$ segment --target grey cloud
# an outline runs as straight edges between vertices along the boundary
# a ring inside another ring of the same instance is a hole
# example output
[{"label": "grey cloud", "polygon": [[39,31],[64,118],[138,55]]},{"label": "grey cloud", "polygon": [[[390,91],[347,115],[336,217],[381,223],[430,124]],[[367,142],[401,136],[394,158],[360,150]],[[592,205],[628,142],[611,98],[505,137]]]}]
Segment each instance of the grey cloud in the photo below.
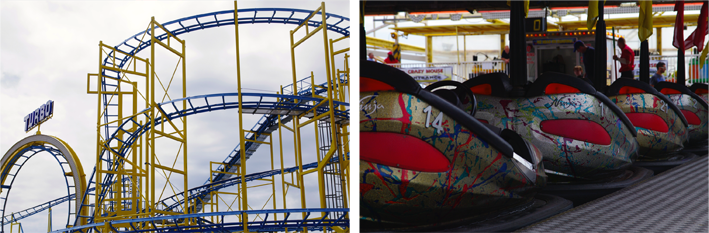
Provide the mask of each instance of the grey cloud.
[{"label": "grey cloud", "polygon": [[0,79],[0,85],[1,85],[5,86],[2,88],[11,88],[16,87],[20,80],[21,80],[20,76],[12,74],[6,73],[7,72],[2,72],[2,76]]}]

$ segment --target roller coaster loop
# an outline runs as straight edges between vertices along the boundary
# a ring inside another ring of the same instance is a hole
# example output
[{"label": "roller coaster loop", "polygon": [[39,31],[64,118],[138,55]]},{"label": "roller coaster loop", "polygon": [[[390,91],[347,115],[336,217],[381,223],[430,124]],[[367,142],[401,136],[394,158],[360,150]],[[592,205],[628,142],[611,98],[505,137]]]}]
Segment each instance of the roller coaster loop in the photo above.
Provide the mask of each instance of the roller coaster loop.
[{"label": "roller coaster loop", "polygon": [[[15,221],[22,219],[48,208],[59,203],[49,202],[39,206],[31,211],[24,212],[20,211],[9,215],[5,215],[5,210],[7,207],[7,200],[16,176],[28,160],[40,152],[46,151],[53,156],[59,164],[62,170],[66,185],[68,196],[74,195],[77,193],[83,193],[86,186],[84,173],[80,161],[71,147],[59,138],[41,134],[27,137],[16,143],[3,157],[0,163],[2,170],[0,174],[2,193],[0,200],[2,203],[2,212],[3,216],[1,225],[7,224],[14,217]],[[80,208],[80,203],[70,204],[68,210],[67,223],[72,216],[72,212]],[[6,182],[9,177],[13,177],[7,185]],[[72,201],[69,198],[64,201]],[[27,153],[33,153],[29,155],[24,155]]]}]

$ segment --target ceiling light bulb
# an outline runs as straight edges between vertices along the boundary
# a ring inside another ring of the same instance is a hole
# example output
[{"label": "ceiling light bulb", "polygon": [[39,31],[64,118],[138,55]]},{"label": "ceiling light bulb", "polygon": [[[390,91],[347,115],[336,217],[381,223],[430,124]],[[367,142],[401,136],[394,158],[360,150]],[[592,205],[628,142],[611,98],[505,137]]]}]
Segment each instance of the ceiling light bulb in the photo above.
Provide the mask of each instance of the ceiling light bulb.
[{"label": "ceiling light bulb", "polygon": [[450,17],[452,21],[458,21],[462,18],[462,14],[451,14]]},{"label": "ceiling light bulb", "polygon": [[418,23],[422,21],[424,19],[425,15],[409,15],[409,18],[414,22]]}]

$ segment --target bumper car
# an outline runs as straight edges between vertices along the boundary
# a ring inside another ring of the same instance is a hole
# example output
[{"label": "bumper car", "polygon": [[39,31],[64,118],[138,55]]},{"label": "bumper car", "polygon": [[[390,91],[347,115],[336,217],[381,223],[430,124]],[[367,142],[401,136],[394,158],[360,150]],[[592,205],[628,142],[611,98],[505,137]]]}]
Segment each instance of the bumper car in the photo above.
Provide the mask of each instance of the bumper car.
[{"label": "bumper car", "polygon": [[705,83],[694,83],[691,87],[690,85],[690,90],[694,93],[700,96],[705,102],[709,103],[709,85],[708,85]]},{"label": "bumper car", "polygon": [[490,126],[477,121],[470,115],[475,109],[473,95],[459,84],[445,83],[429,86],[433,91],[425,90],[412,78],[400,70],[384,65],[361,60],[360,97],[360,221],[363,230],[401,230],[454,225],[485,218],[509,209],[522,208],[530,203],[537,190],[547,182],[539,150],[511,131]]},{"label": "bumper car", "polygon": [[[689,89],[700,97],[704,102],[709,103],[709,85],[702,83],[694,83]],[[709,153],[709,139],[702,142],[698,142],[691,146],[691,148],[685,149],[692,152],[698,155],[704,155]]]},{"label": "bumper car", "polygon": [[689,144],[685,146],[706,145],[709,134],[709,129],[708,125],[709,119],[707,103],[704,99],[685,86],[680,84],[668,82],[661,82],[655,85],[655,89],[661,93],[666,95],[671,102],[678,107],[687,121],[688,124]]},{"label": "bumper car", "polygon": [[563,74],[549,72],[540,76],[534,83],[529,86],[525,97],[513,98],[508,95],[511,89],[507,75],[502,73],[494,73],[480,76],[467,81],[463,84],[476,94],[477,108],[474,117],[498,127],[513,130],[539,148],[543,155],[543,165],[552,182],[559,183],[571,182],[580,183],[606,182],[624,173],[630,167],[638,149],[638,145],[635,139],[636,133],[635,129],[623,112],[604,95],[598,92],[589,84],[581,79]]},{"label": "bumper car", "polygon": [[674,156],[682,149],[689,138],[687,121],[679,108],[666,96],[659,92],[647,83],[631,79],[622,78],[615,81],[608,89],[608,97],[625,113],[637,130],[637,139],[639,146],[639,161],[660,161],[669,159]]}]

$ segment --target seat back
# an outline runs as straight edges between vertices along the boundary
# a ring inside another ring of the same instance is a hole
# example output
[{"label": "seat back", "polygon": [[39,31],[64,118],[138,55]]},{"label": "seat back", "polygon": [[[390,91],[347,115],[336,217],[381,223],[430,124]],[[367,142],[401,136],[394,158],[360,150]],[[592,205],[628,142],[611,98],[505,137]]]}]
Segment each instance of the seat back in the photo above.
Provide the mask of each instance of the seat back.
[{"label": "seat back", "polygon": [[635,136],[638,136],[635,128],[623,111],[618,107],[606,96],[599,92],[587,82],[582,79],[568,75],[554,72],[548,72],[541,75],[529,88],[526,93],[526,97],[531,97],[554,94],[571,93],[585,93],[593,96],[605,105],[614,113],[618,116],[631,133]]}]

